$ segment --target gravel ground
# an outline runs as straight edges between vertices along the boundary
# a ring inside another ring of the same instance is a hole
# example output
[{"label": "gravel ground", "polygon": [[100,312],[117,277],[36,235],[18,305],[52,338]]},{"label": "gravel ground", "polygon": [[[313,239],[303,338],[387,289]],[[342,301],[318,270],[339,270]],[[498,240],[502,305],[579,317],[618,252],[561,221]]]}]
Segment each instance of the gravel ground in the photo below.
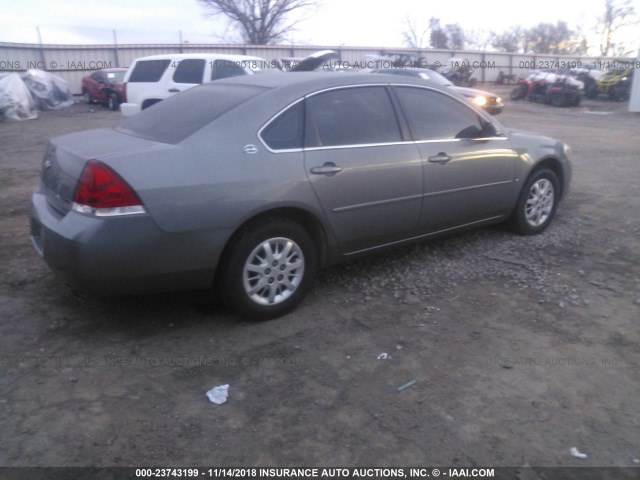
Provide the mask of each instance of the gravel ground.
[{"label": "gravel ground", "polygon": [[[519,237],[499,226],[453,235],[323,270],[307,300],[291,315],[265,323],[244,322],[230,314],[204,292],[106,299],[76,295],[54,278],[30,244],[27,215],[29,194],[35,186],[47,137],[74,131],[116,125],[121,114],[79,103],[61,112],[43,112],[37,121],[0,124],[0,348],[0,465],[9,466],[254,466],[523,466],[636,466],[640,455],[639,342],[640,278],[640,115],[626,112],[626,105],[600,100],[569,109],[506,100],[505,112],[498,117],[504,124],[561,138],[573,147],[574,177],[571,194],[560,206],[554,223],[542,236]],[[220,384],[229,384],[229,401],[223,405],[210,404],[204,392]],[[570,456],[571,446],[589,455],[585,460]],[[417,383],[399,393],[396,388],[414,379]],[[493,89],[508,98],[509,87]]]}]

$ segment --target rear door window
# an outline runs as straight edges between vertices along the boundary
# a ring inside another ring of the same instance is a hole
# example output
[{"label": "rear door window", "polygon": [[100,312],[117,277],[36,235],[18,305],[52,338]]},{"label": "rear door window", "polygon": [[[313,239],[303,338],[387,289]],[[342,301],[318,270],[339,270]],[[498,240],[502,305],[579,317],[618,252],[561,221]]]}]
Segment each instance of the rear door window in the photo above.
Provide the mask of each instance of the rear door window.
[{"label": "rear door window", "polygon": [[173,77],[173,81],[177,83],[197,84],[201,84],[203,80],[204,71],[206,63],[204,59],[183,59],[177,65]]},{"label": "rear door window", "polygon": [[304,131],[304,101],[300,101],[276,117],[262,132],[261,136],[265,143],[273,150],[298,149],[303,147]]},{"label": "rear door window", "polygon": [[171,62],[168,58],[165,60],[145,60],[137,62],[128,81],[131,82],[158,82]]}]

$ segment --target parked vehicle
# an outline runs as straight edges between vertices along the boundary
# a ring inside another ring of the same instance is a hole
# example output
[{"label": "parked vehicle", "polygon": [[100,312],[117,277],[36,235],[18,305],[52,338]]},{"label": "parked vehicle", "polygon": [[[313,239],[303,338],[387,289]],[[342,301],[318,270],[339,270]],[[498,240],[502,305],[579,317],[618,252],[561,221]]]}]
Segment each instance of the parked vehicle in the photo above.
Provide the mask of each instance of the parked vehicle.
[{"label": "parked vehicle", "polygon": [[364,254],[472,227],[507,221],[522,235],[539,234],[550,225],[560,199],[568,192],[572,173],[568,146],[557,140],[505,128],[497,120],[435,82],[407,77],[364,74],[343,75],[317,72],[286,75],[247,75],[205,84],[170,98],[125,120],[116,128],[85,131],[53,138],[45,151],[39,185],[32,196],[30,211],[31,234],[34,246],[51,268],[74,287],[105,294],[215,287],[227,305],[247,318],[268,319],[290,312],[310,289],[316,269]]},{"label": "parked vehicle", "polygon": [[526,77],[520,81],[518,86],[512,90],[510,97],[513,101],[525,98],[534,101],[549,104],[558,107],[578,106],[581,101],[581,92],[583,84],[569,75],[546,71],[533,71]]},{"label": "parked vehicle", "polygon": [[508,84],[517,83],[518,74],[506,74],[501,70],[500,70],[497,77],[496,81],[496,85],[503,85]]},{"label": "parked vehicle", "polygon": [[415,77],[430,80],[440,85],[460,94],[477,106],[482,108],[492,115],[496,115],[502,112],[504,105],[500,97],[488,92],[476,89],[456,86],[444,77],[434,70],[418,68],[392,68],[390,69],[381,69],[373,70],[372,73],[381,74],[386,74]]},{"label": "parked vehicle", "polygon": [[127,102],[120,105],[123,115],[130,116],[180,92],[204,83],[224,78],[267,72],[281,72],[275,64],[257,57],[237,55],[211,54],[195,53],[193,54],[169,54],[149,56],[136,59],[129,68],[124,78]]},{"label": "parked vehicle", "polygon": [[570,69],[569,71],[572,76],[583,83],[584,87],[583,90],[584,94],[588,96],[588,92],[592,91],[593,88],[596,87],[596,82],[605,74],[602,70],[591,68],[588,66],[582,66],[584,67]]},{"label": "parked vehicle", "polygon": [[103,69],[93,72],[89,75],[82,78],[82,93],[85,103],[97,103],[107,105],[110,110],[118,110],[121,103],[126,101],[124,82],[124,78],[128,68],[114,68],[110,69]]},{"label": "parked vehicle", "polygon": [[438,68],[438,72],[448,80],[452,82],[455,86],[469,87],[473,88],[478,81],[472,77],[475,70],[467,59],[452,57],[447,60],[447,64]]},{"label": "parked vehicle", "polygon": [[617,101],[624,101],[629,100],[633,75],[633,68],[615,68],[607,71],[597,80],[589,84],[585,91],[585,95],[589,98],[595,98],[601,94],[608,95],[610,99]]}]

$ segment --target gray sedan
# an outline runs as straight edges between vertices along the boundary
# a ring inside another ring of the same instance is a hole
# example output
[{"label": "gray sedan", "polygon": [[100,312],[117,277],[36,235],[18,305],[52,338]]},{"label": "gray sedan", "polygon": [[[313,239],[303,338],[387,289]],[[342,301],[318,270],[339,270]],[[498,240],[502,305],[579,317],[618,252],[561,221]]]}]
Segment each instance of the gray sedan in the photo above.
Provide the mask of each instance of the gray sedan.
[{"label": "gray sedan", "polygon": [[507,221],[521,234],[539,234],[550,224],[558,203],[570,186],[571,172],[567,146],[556,140],[508,129],[448,89],[416,78],[367,74],[302,73],[286,75],[236,77],[202,85],[168,99],[128,119],[115,128],[81,132],[52,139],[43,160],[41,181],[32,197],[30,215],[33,244],[51,268],[73,287],[100,293],[214,288],[231,309],[248,318],[269,319],[290,312],[307,294],[317,269],[363,254],[468,228]]}]

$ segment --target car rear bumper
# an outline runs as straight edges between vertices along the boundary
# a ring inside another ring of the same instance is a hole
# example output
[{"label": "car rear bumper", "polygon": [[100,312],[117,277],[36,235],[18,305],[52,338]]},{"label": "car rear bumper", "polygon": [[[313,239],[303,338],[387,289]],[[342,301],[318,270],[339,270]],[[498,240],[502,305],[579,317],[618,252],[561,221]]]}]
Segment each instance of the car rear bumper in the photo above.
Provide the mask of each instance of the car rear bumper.
[{"label": "car rear bumper", "polygon": [[211,287],[214,275],[217,258],[214,239],[204,233],[168,233],[161,230],[149,215],[145,214],[110,218],[97,218],[72,211],[62,214],[52,207],[43,193],[37,189],[32,196],[30,208],[31,237],[35,248],[52,270],[67,283],[78,290],[99,294],[130,293],[143,293],[163,291],[202,289]]},{"label": "car rear bumper", "polygon": [[119,106],[121,111],[124,116],[131,116],[141,111],[140,105],[133,103],[129,103],[125,102],[127,103],[123,103]]}]

